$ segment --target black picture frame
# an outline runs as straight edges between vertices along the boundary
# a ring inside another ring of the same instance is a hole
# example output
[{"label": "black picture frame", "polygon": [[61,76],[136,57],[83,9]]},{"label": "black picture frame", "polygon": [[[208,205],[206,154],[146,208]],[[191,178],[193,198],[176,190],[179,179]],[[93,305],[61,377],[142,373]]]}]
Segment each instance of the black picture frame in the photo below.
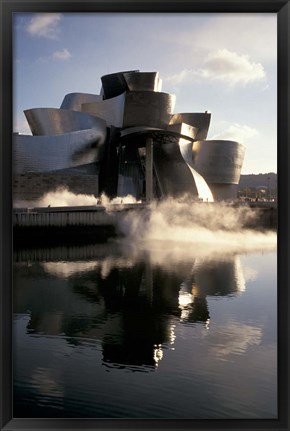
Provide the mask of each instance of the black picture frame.
[{"label": "black picture frame", "polygon": [[[290,331],[288,314],[289,306],[289,222],[290,212],[289,185],[290,149],[289,129],[290,111],[289,107],[290,93],[289,81],[290,77],[290,0],[170,0],[160,1],[148,0],[144,1],[134,0],[89,0],[85,1],[73,0],[50,0],[46,1],[32,0],[0,0],[1,56],[0,70],[1,74],[1,145],[0,149],[1,171],[0,199],[1,211],[0,239],[1,243],[1,265],[0,269],[1,279],[0,301],[1,307],[1,350],[0,363],[1,371],[0,422],[1,430],[55,430],[62,429],[71,430],[75,429],[118,430],[170,430],[203,429],[216,430],[220,429],[241,430],[290,430],[289,409],[289,335]],[[278,420],[207,420],[99,419],[14,419],[12,409],[12,263],[12,138],[12,54],[13,50],[12,25],[12,17],[15,12],[152,12],[160,13],[169,12],[175,13],[186,12],[277,13],[278,23],[278,352]]]}]

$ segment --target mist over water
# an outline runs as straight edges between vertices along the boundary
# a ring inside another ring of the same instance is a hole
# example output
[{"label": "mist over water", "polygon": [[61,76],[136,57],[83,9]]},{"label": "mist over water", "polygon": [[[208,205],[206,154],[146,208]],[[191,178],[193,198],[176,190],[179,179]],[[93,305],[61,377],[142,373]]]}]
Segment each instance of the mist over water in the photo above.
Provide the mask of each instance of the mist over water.
[{"label": "mist over water", "polygon": [[135,203],[139,202],[134,197],[130,195],[122,197],[117,197],[113,199],[109,198],[103,193],[99,199],[95,195],[83,194],[76,194],[63,187],[60,187],[55,190],[45,193],[41,198],[32,200],[20,200],[18,199],[14,200],[13,207],[18,208],[51,207],[84,206],[88,205],[91,206],[95,205],[100,204],[108,209],[113,205],[118,204],[122,204]]},{"label": "mist over water", "polygon": [[176,255],[180,256],[189,255],[201,255],[235,253],[263,250],[275,250],[277,238],[276,233],[271,231],[263,232],[253,229],[246,228],[247,224],[256,222],[259,226],[258,213],[247,207],[235,207],[227,203],[217,203],[211,204],[194,202],[185,197],[178,200],[170,198],[159,202],[154,202],[142,211],[136,211],[128,212],[121,220],[119,224],[120,233],[124,236],[126,241],[139,247],[143,247],[150,250],[151,254],[162,254],[165,258]]},{"label": "mist over water", "polygon": [[[258,212],[246,206],[235,206],[231,203],[221,202],[209,203],[194,201],[188,195],[178,199],[169,198],[159,201],[154,201],[149,205],[127,211],[117,217],[117,229],[122,238],[123,242],[131,247],[150,250],[151,255],[156,254],[155,259],[160,253],[166,258],[176,255],[183,255],[235,253],[263,250],[272,250],[276,248],[277,237],[276,232],[270,231],[262,232],[258,230],[246,228],[250,224],[259,226]],[[33,201],[15,201],[14,207],[42,207],[96,205],[102,206],[106,212],[111,213],[116,209],[116,204],[120,210],[126,205],[126,209],[131,204],[142,203],[130,195],[111,199],[104,194],[98,199],[93,195],[75,194],[61,187],[53,192],[49,192],[40,199]]]},{"label": "mist over water", "polygon": [[60,187],[55,190],[44,194],[41,198],[33,200],[22,200],[16,199],[13,203],[14,208],[22,208],[45,207],[73,206],[92,205],[97,205],[97,198],[93,195],[80,194],[76,194],[63,187]]}]

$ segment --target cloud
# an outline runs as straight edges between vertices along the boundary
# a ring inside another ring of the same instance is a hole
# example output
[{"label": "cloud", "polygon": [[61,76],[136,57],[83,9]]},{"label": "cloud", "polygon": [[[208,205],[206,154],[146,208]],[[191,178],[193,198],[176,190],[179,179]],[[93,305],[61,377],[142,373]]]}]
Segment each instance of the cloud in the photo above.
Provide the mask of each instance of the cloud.
[{"label": "cloud", "polygon": [[246,14],[228,13],[222,14],[214,14],[211,19],[207,19],[202,27],[198,30],[198,34],[195,36],[199,41],[199,47],[207,52],[217,50],[221,48],[226,48],[230,51],[241,52],[247,52],[253,58],[257,58],[261,61],[266,62],[276,62],[277,58],[277,18],[276,14],[262,14],[252,13]]},{"label": "cloud", "polygon": [[255,63],[250,61],[248,55],[240,55],[235,52],[230,51],[226,49],[221,49],[208,55],[205,61],[204,67],[199,72],[200,75],[206,79],[219,80],[226,82],[230,85],[245,84],[256,81],[264,81],[266,76],[264,69],[261,63]]},{"label": "cloud", "polygon": [[222,132],[211,137],[210,139],[215,140],[215,139],[220,140],[231,140],[239,142],[245,144],[250,140],[254,138],[259,135],[259,132],[254,128],[250,127],[246,125],[241,125],[237,123],[234,123]]},{"label": "cloud", "polygon": [[70,59],[72,55],[71,54],[65,47],[62,51],[57,51],[52,54],[52,58],[55,60],[66,61]]},{"label": "cloud", "polygon": [[178,73],[164,78],[164,81],[176,84],[181,84],[181,83],[190,81],[194,78],[198,76],[198,75],[197,71],[192,70],[188,69],[185,69]]},{"label": "cloud", "polygon": [[59,27],[59,23],[61,19],[61,14],[51,13],[53,14],[36,14],[30,21],[26,28],[27,32],[33,36],[39,37],[43,37],[49,39],[57,39],[58,35],[60,31]]},{"label": "cloud", "polygon": [[51,54],[52,55],[46,56],[38,57],[36,61],[38,63],[47,63],[52,61],[68,61],[72,56],[72,54],[67,50],[69,49],[64,48],[64,49],[60,51],[56,51]]},{"label": "cloud", "polygon": [[266,78],[266,74],[263,65],[260,63],[251,62],[248,55],[240,55],[235,52],[224,49],[220,49],[207,55],[203,63],[202,67],[196,70],[189,69],[185,69],[175,75],[165,78],[165,81],[168,81],[180,84],[180,83],[192,81],[194,79],[204,79],[210,81],[220,81],[231,87],[239,84],[244,85],[254,82],[261,81],[265,82]]}]

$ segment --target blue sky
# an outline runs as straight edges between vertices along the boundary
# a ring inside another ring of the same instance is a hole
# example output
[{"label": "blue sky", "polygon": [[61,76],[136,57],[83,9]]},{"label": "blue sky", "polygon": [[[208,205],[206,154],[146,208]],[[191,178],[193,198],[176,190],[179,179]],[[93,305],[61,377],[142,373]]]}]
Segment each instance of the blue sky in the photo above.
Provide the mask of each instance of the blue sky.
[{"label": "blue sky", "polygon": [[194,13],[190,14],[82,13],[46,14],[19,13],[14,16],[14,130],[23,133],[30,133],[22,110],[39,107],[59,107],[65,95],[71,92],[85,92],[99,94],[101,86],[100,76],[124,70],[159,71],[162,82],[162,91],[176,95],[175,112],[199,112],[210,111],[212,115],[208,139],[234,139],[246,146],[246,154],[242,174],[277,172],[277,14],[200,14]]}]

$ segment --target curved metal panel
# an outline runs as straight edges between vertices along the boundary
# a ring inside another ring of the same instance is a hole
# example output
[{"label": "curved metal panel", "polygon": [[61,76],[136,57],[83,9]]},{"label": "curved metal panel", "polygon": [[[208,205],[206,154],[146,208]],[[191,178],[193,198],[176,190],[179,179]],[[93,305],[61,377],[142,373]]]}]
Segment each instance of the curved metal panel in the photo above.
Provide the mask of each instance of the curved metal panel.
[{"label": "curved metal panel", "polygon": [[13,152],[14,174],[23,174],[29,172],[47,172],[59,170],[96,162],[101,159],[103,152],[103,148],[104,136],[102,131],[95,129],[88,129],[69,133],[61,135],[47,136],[14,135],[13,146]]},{"label": "curved metal panel", "polygon": [[139,72],[139,70],[133,70],[131,71],[127,71],[119,72],[102,76],[101,78],[102,84],[102,91],[104,95],[104,99],[108,99],[114,97],[115,97],[127,91],[128,91],[128,86],[126,81],[124,77],[124,73],[130,73]]},{"label": "curved metal panel", "polygon": [[205,201],[213,201],[213,196],[208,186],[202,176],[193,168],[192,159],[192,142],[184,139],[177,139],[173,140],[171,137],[171,142],[167,142],[165,146],[161,139],[160,143],[155,143],[154,148],[154,167],[158,182],[160,188],[163,196],[171,196],[176,197],[181,195],[188,194],[195,198],[197,197]]},{"label": "curved metal panel", "polygon": [[96,128],[103,131],[104,135],[106,132],[106,122],[102,119],[97,118],[86,113],[82,112],[68,110],[53,108],[36,108],[32,109],[26,110],[24,112],[30,127],[32,134],[37,136],[42,135],[48,135],[48,136],[67,133],[75,131]]},{"label": "curved metal panel", "polygon": [[121,130],[121,138],[124,144],[129,148],[145,147],[146,143],[146,137],[151,137],[153,140],[153,160],[155,172],[158,182],[159,187],[163,196],[178,196],[187,193],[204,201],[212,202],[214,200],[210,189],[203,177],[194,169],[193,162],[192,142],[193,140],[192,135],[189,139],[185,136],[189,127],[192,133],[196,134],[196,129],[187,125],[177,124],[172,126],[174,130],[165,130],[149,127],[133,127]]},{"label": "curved metal panel", "polygon": [[82,104],[87,103],[92,103],[101,101],[104,98],[100,95],[84,93],[68,93],[64,98],[62,103],[60,107],[61,109],[65,109],[78,111],[82,111]]},{"label": "curved metal panel", "polygon": [[159,72],[137,72],[131,73],[126,71],[123,75],[128,87],[129,91],[161,91],[161,81],[159,77]]},{"label": "curved metal panel", "polygon": [[194,142],[193,148],[194,158],[194,167],[206,180],[210,184],[212,183],[217,184],[221,183],[226,184],[238,184],[245,154],[245,146],[235,141],[221,140],[204,140]]},{"label": "curved metal panel", "polygon": [[179,113],[172,115],[171,119],[170,120],[170,124],[183,123],[185,123],[192,126],[197,128],[198,130],[196,137],[197,140],[205,140],[207,137],[209,127],[211,118],[211,114],[207,112],[203,113]]},{"label": "curved metal panel", "polygon": [[171,124],[167,126],[167,130],[169,131],[176,132],[183,136],[185,136],[193,140],[196,139],[197,133],[198,135],[198,130],[197,128],[187,124],[183,123],[174,123],[176,124]]},{"label": "curved metal panel", "polygon": [[166,128],[170,121],[175,103],[175,96],[166,93],[143,91],[136,91],[126,93],[125,105],[124,112],[123,127],[141,126],[145,126],[161,128]]},{"label": "curved metal panel", "polygon": [[213,202],[214,200],[212,193],[206,181],[203,176],[194,169],[192,153],[192,144],[187,141],[183,139],[180,139],[179,144],[181,154],[188,166],[194,179],[198,194],[198,198],[204,201],[209,202]]},{"label": "curved metal panel", "polygon": [[94,103],[84,103],[82,106],[82,111],[94,116],[96,116],[105,120],[108,126],[122,127],[123,123],[124,108],[125,102],[125,93],[120,95],[109,99]]}]

